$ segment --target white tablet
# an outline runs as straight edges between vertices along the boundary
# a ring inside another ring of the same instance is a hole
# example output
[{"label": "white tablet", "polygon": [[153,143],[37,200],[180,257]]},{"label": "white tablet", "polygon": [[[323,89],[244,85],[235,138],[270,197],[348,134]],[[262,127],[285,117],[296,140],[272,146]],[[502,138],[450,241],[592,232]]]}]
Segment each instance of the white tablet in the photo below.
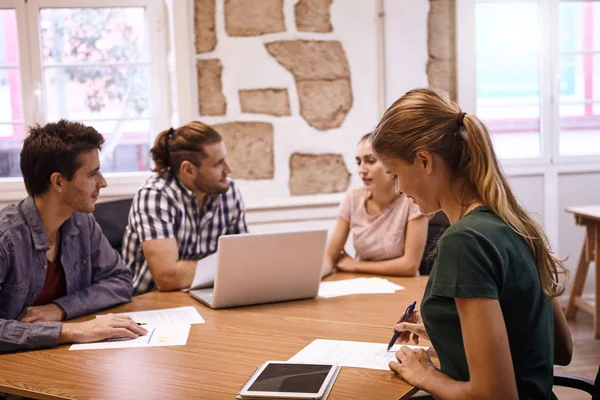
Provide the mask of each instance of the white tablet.
[{"label": "white tablet", "polygon": [[269,361],[259,367],[238,393],[241,398],[275,398],[298,399],[321,399],[337,375],[339,368],[336,364],[311,363],[276,361]]}]

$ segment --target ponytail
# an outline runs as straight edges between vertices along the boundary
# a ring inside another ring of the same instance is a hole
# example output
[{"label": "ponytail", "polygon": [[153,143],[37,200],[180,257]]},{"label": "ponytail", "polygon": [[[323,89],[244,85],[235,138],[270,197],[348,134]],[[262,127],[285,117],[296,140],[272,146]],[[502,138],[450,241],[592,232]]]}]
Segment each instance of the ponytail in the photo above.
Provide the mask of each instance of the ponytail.
[{"label": "ponytail", "polygon": [[176,174],[179,170],[181,165],[185,160],[199,167],[202,160],[206,155],[203,145],[221,142],[222,138],[213,128],[198,121],[194,121],[175,129],[171,128],[158,134],[151,150],[151,155],[155,165],[153,172],[164,173],[170,170]]},{"label": "ponytail", "polygon": [[153,146],[151,149],[151,156],[156,166],[153,169],[154,172],[164,172],[170,167],[169,162],[168,135],[170,130],[165,130],[158,134],[156,138]]},{"label": "ponytail", "polygon": [[469,181],[485,204],[525,240],[534,257],[544,292],[551,297],[556,297],[563,293],[565,288],[560,282],[560,275],[568,276],[568,270],[564,265],[563,261],[553,256],[548,238],[541,227],[523,208],[518,202],[511,189],[498,163],[489,134],[485,126],[476,116],[467,115],[464,120],[464,129],[468,151],[470,155],[470,172]]}]

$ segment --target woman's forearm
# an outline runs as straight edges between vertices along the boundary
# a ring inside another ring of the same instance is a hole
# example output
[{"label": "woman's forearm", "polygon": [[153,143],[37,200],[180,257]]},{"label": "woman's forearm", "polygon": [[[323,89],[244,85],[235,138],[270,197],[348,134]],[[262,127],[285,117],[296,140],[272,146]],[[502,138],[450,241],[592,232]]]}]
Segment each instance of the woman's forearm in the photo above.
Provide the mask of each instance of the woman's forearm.
[{"label": "woman's forearm", "polygon": [[356,265],[356,272],[370,273],[387,275],[412,277],[417,275],[419,264],[411,260],[404,256],[397,258],[379,261],[358,261]]},{"label": "woman's forearm", "polygon": [[469,382],[455,381],[440,371],[432,367],[428,372],[423,374],[420,381],[418,383],[418,387],[432,395],[439,400],[448,400],[469,399],[471,398]]}]

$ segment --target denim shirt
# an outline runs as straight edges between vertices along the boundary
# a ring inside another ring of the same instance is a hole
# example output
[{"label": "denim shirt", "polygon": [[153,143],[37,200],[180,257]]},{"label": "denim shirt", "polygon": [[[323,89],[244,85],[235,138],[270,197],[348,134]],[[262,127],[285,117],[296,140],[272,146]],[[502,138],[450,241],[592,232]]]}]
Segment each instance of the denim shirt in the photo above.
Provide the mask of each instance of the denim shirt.
[{"label": "denim shirt", "polygon": [[[53,346],[57,345],[62,326],[61,322],[22,323],[17,320],[26,307],[32,306],[45,281],[47,260],[46,251],[49,247],[49,241],[33,198],[28,197],[16,205],[9,205],[0,211],[0,353]],[[64,269],[66,284],[66,295],[53,301],[64,310],[67,319],[73,318],[100,310],[130,300],[133,288],[131,274],[124,264],[118,252],[111,247],[92,215],[87,213],[74,213],[61,227],[60,260]]]}]

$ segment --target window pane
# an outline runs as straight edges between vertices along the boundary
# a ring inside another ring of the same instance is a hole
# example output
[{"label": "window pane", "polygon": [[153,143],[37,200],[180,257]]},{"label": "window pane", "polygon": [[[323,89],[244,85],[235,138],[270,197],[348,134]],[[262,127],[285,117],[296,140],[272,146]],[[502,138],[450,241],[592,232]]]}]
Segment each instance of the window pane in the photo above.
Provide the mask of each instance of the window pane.
[{"label": "window pane", "polygon": [[560,102],[579,102],[600,99],[600,54],[570,54],[568,55],[561,55],[559,64],[560,72]]},{"label": "window pane", "polygon": [[16,11],[12,9],[0,9],[0,66],[19,66],[19,53],[17,33]]},{"label": "window pane", "polygon": [[23,139],[24,128],[22,123],[11,123],[23,120],[21,77],[17,28],[16,11],[12,9],[1,9],[0,14],[0,177],[17,177],[21,176],[19,161],[19,157]]},{"label": "window pane", "polygon": [[42,63],[46,65],[86,63],[126,62],[124,63],[147,61],[146,25],[144,8],[134,7],[122,8],[50,8],[40,10],[40,35]]},{"label": "window pane", "polygon": [[600,29],[595,22],[600,20],[600,3],[592,1],[571,1],[569,2],[560,2],[559,7],[559,48],[561,52],[574,52],[586,50],[600,50]]},{"label": "window pane", "polygon": [[560,35],[559,49],[561,53],[559,61],[560,75],[560,102],[559,106],[560,124],[559,149],[560,154],[568,156],[600,154],[600,54],[594,54],[600,50],[600,4],[590,1],[578,1],[574,2],[564,2],[559,4]]},{"label": "window pane", "polygon": [[20,71],[16,68],[0,68],[0,122],[4,122],[21,121],[23,118]]},{"label": "window pane", "polygon": [[559,150],[561,155],[583,155],[600,154],[600,104],[583,103],[581,104],[564,104],[560,105],[560,127]]},{"label": "window pane", "polygon": [[540,48],[539,1],[508,2],[500,1],[476,2],[476,94],[477,114],[488,127],[493,139],[496,152],[500,158],[522,158],[537,157],[541,156],[540,131]]},{"label": "window pane", "polygon": [[476,51],[477,55],[486,54],[534,55],[539,54],[540,44],[539,17],[539,5],[537,1],[524,1],[518,3],[500,2],[476,3]]},{"label": "window pane", "polygon": [[141,120],[119,121],[81,121],[84,123],[95,127],[105,138],[105,142],[100,156],[102,172],[118,172],[147,171],[150,167],[150,157],[149,140],[151,133],[151,125],[148,119],[139,119]]},{"label": "window pane", "polygon": [[[589,126],[588,123],[596,118],[596,116],[600,115],[600,104],[596,103],[575,103],[573,104],[570,103],[566,104],[561,104],[559,107],[559,113],[561,117],[575,117],[574,121],[575,120],[585,121],[580,123],[582,125]],[[586,119],[583,117],[589,117]]]},{"label": "window pane", "polygon": [[598,121],[594,121],[595,129],[591,128],[587,129],[564,129],[562,125],[570,125],[574,122],[568,120],[564,121],[561,120],[561,130],[559,142],[560,150],[560,154],[566,156],[591,155],[600,154],[600,124]]},{"label": "window pane", "polygon": [[151,102],[151,81],[145,7],[119,7],[87,8],[53,8],[43,9],[39,12],[45,116],[48,122],[63,118],[80,121],[94,127],[105,136],[106,141],[101,155],[104,172],[127,172],[145,170],[149,168],[150,121],[152,117]]},{"label": "window pane", "polygon": [[24,128],[22,124],[0,124],[0,177],[20,177],[21,175],[19,158],[24,136]]},{"label": "window pane", "polygon": [[508,105],[526,102],[538,102],[540,93],[540,62],[538,56],[478,56],[476,61],[477,103],[485,105]]},{"label": "window pane", "polygon": [[78,120],[87,119],[115,119],[145,117],[149,115],[150,100],[149,85],[150,87],[149,67],[76,67],[68,68],[61,67],[57,68],[45,68],[44,73],[44,79],[46,118],[51,122],[63,118]]},{"label": "window pane", "polygon": [[540,129],[539,123],[540,109],[539,105],[525,105],[521,106],[485,107],[478,107],[478,116],[487,126],[493,139],[495,150],[498,156],[502,158],[524,158],[537,157],[541,155],[541,146],[539,133]]},{"label": "window pane", "polygon": [[19,49],[17,35],[16,14],[15,10],[0,10],[0,123],[5,122],[20,121],[23,117],[21,79],[19,67]]}]

